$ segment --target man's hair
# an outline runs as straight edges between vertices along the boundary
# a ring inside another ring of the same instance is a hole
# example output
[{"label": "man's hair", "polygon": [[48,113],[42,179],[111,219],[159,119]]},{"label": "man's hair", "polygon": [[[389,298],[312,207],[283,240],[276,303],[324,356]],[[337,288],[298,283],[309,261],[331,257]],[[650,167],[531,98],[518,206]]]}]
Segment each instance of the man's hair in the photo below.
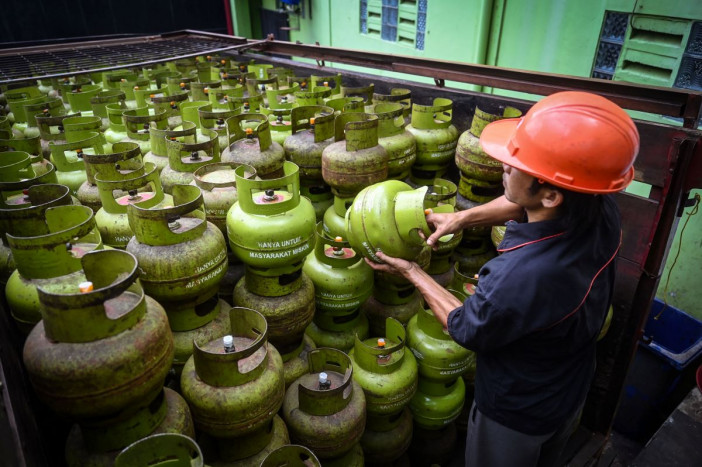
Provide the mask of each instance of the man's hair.
[{"label": "man's hair", "polygon": [[566,236],[577,235],[590,227],[598,218],[602,208],[602,197],[599,195],[576,192],[558,187],[547,182],[541,181],[535,178],[529,188],[529,192],[535,196],[541,188],[553,189],[559,191],[563,196],[563,202],[559,207],[559,212],[558,216],[567,228]]}]

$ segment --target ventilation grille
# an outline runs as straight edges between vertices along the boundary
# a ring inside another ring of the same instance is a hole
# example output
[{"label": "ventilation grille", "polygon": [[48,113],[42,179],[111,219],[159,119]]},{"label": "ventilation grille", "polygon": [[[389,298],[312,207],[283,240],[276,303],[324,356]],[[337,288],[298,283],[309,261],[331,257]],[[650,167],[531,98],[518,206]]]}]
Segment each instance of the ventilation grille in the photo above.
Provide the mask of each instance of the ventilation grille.
[{"label": "ventilation grille", "polygon": [[624,41],[626,34],[629,15],[625,13],[607,11],[604,22],[593,69],[591,76],[595,78],[606,79],[612,80]]},{"label": "ventilation grille", "polygon": [[360,0],[360,32],[366,35],[424,50],[426,29],[427,0]]},{"label": "ventilation grille", "polygon": [[693,25],[677,76],[675,82],[675,87],[702,91],[702,22],[695,22]]},{"label": "ventilation grille", "polygon": [[196,37],[161,40],[146,40],[126,44],[106,45],[73,44],[69,47],[57,47],[51,50],[35,48],[31,48],[32,52],[28,52],[27,49],[9,49],[0,51],[0,82],[10,82],[25,79],[40,79],[47,76],[68,75],[107,68],[127,67],[131,65],[139,66],[143,64],[180,58],[190,54],[211,53],[231,47],[233,43]]}]

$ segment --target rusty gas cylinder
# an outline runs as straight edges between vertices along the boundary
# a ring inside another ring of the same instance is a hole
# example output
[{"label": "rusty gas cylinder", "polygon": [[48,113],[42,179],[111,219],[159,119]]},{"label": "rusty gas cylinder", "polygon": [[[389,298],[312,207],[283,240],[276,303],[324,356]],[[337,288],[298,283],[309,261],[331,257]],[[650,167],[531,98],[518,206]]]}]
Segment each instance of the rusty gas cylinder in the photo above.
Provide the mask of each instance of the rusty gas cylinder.
[{"label": "rusty gas cylinder", "polygon": [[79,422],[105,417],[113,417],[116,413],[132,411],[145,401],[152,401],[161,390],[173,356],[173,342],[165,312],[157,302],[145,295],[137,280],[137,259],[129,253],[116,250],[85,253],[81,260],[85,278],[94,285],[91,291],[81,292],[80,282],[73,278],[40,286],[38,290],[43,320],[30,333],[24,347],[23,360],[36,394],[54,411]]},{"label": "rusty gas cylinder", "polygon": [[202,166],[220,161],[219,144],[217,134],[212,130],[204,129],[197,133],[195,138],[190,142],[188,137],[181,140],[177,138],[165,140],[169,163],[161,172],[160,176],[164,192],[171,194],[173,187],[177,184],[189,184],[194,180],[193,172]]},{"label": "rusty gas cylinder", "polygon": [[87,252],[104,248],[92,212],[87,206],[71,206],[48,207],[44,212],[43,226],[25,237],[7,234],[7,240],[17,268],[9,277],[5,291],[10,313],[23,333],[27,334],[42,317],[40,303],[37,288],[42,286],[46,287],[67,282],[82,282],[85,276],[81,270],[82,258]]},{"label": "rusty gas cylinder", "polygon": [[95,177],[98,173],[103,180],[112,180],[119,179],[139,169],[143,166],[142,154],[139,145],[133,142],[121,142],[112,145],[112,150],[104,154],[94,154],[84,153],[83,158],[86,171],[86,180],[79,188],[76,196],[82,205],[89,206],[95,213],[102,207]]},{"label": "rusty gas cylinder", "polygon": [[0,182],[0,236],[3,240],[0,244],[0,286],[4,289],[8,279],[16,267],[15,262],[8,244],[6,234],[22,237],[45,234],[49,233],[45,221],[45,210],[51,206],[71,205],[72,201],[68,187],[56,184],[53,176],[54,183],[41,183],[48,178],[52,178],[53,171],[38,178],[12,182]]},{"label": "rusty gas cylinder", "polygon": [[297,164],[300,169],[300,179],[305,180],[323,182],[322,173],[322,153],[324,149],[333,143],[335,134],[334,125],[335,116],[332,108],[323,106],[303,106],[291,109],[291,134],[284,143],[284,148],[287,159]]},{"label": "rusty gas cylinder", "polygon": [[231,319],[231,333],[200,346],[195,341],[192,356],[185,365],[181,378],[181,389],[183,395],[190,405],[196,427],[200,431],[216,438],[230,439],[252,433],[268,425],[282,404],[285,390],[282,361],[279,353],[267,340],[267,327],[265,318],[257,311],[241,308],[233,308],[230,313]]},{"label": "rusty gas cylinder", "polygon": [[134,204],[146,208],[172,205],[173,199],[171,195],[164,194],[161,187],[161,182],[155,167],[152,163],[145,163],[143,167],[130,173],[122,174],[114,180],[102,180],[99,173],[95,177],[102,206],[95,215],[96,221],[105,245],[115,248],[125,248],[133,234],[127,218],[127,205]]},{"label": "rusty gas cylinder", "polygon": [[290,432],[292,441],[309,447],[319,459],[334,459],[346,454],[360,439],[365,426],[366,412],[366,400],[363,390],[353,377],[353,367],[348,356],[342,352],[334,349],[317,349],[309,352],[309,373],[298,378],[288,389],[283,407],[283,415]]},{"label": "rusty gas cylinder", "polygon": [[[222,162],[236,162],[249,165],[255,168],[259,177],[266,179],[279,178],[283,173],[283,163],[285,159],[285,153],[282,146],[271,139],[270,124],[264,114],[248,113],[231,117],[225,121],[228,129],[229,145],[222,152]],[[255,127],[250,126],[257,123]]]}]

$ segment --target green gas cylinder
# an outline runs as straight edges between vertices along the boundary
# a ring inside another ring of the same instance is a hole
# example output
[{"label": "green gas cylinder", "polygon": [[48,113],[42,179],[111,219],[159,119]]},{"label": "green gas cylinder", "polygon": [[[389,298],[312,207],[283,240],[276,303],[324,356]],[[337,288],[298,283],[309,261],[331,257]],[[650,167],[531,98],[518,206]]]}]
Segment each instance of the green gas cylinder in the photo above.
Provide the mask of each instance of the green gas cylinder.
[{"label": "green gas cylinder", "polygon": [[136,109],[138,106],[136,99],[135,91],[142,89],[148,88],[150,84],[148,79],[137,77],[134,81],[130,80],[122,79],[117,87],[125,93],[126,99],[125,103],[129,109]]},{"label": "green gas cylinder", "polygon": [[220,230],[206,220],[203,205],[203,199],[199,188],[189,185],[175,185],[173,193],[173,207],[147,208],[131,203],[127,207],[129,224],[134,234],[126,249],[137,257],[142,273],[141,281],[148,294],[160,302],[169,314],[169,321],[173,330],[189,330],[203,325],[215,317],[202,310],[194,310],[197,306],[216,294],[218,285],[226,270],[226,243]]},{"label": "green gas cylinder", "polygon": [[346,86],[341,85],[341,97],[358,97],[362,99],[365,105],[371,105],[374,92],[374,84],[372,83],[365,86],[352,87]]},{"label": "green gas cylinder", "polygon": [[178,92],[184,92],[189,94],[190,88],[190,83],[197,80],[197,78],[180,74],[182,75],[168,77],[166,78],[167,88],[172,95]]},{"label": "green gas cylinder", "polygon": [[463,273],[460,269],[460,263],[456,262],[454,266],[454,275],[451,282],[447,287],[456,297],[463,301],[475,293],[475,288],[477,285],[478,280],[477,273]]},{"label": "green gas cylinder", "polygon": [[316,232],[317,238],[314,252],[309,254],[302,270],[309,276],[315,287],[315,299],[318,315],[339,315],[348,314],[358,309],[363,302],[371,295],[373,287],[373,272],[360,255],[355,252],[343,238],[329,239],[324,233],[322,224],[318,223]]},{"label": "green gas cylinder", "polygon": [[[11,183],[17,183],[28,180],[35,179],[44,183],[57,183],[54,165],[42,158],[41,154],[35,155],[20,149],[16,149],[17,147],[24,148],[29,145],[22,144],[16,145],[12,141],[31,141],[26,139],[24,140],[7,140],[11,146],[4,146],[8,150],[0,152],[0,182]],[[31,144],[30,146],[35,146],[30,149],[36,149],[36,144]],[[4,140],[0,140],[0,145],[4,144]],[[36,138],[34,138],[34,143],[37,143]]]},{"label": "green gas cylinder", "polygon": [[233,96],[228,96],[230,108],[234,109],[238,109],[240,113],[250,114],[251,113],[260,113],[262,108],[264,108],[263,96],[259,94],[255,95],[251,95],[243,97]]},{"label": "green gas cylinder", "polygon": [[232,298],[234,305],[256,309],[264,315],[269,325],[269,334],[271,343],[283,354],[288,354],[298,348],[304,336],[305,330],[312,321],[314,314],[314,286],[308,277],[302,272],[298,263],[297,268],[294,272],[278,275],[267,276],[268,270],[252,270],[251,266],[247,266],[245,275],[235,286]]},{"label": "green gas cylinder", "polygon": [[[42,135],[37,121],[37,116],[42,117],[66,115],[66,110],[60,98],[56,97],[47,97],[41,102],[24,105],[27,122],[24,138],[31,138]],[[46,150],[48,150],[48,145],[46,145]]]},{"label": "green gas cylinder", "polygon": [[227,267],[226,243],[220,229],[205,220],[202,195],[198,187],[187,185],[175,185],[173,189],[173,207],[152,208],[148,209],[133,205],[127,207],[129,222],[134,234],[126,248],[138,258],[142,274],[141,281],[147,293],[158,301],[165,308],[175,340],[175,358],[173,364],[177,376],[192,353],[192,341],[203,344],[211,340],[226,327],[228,305],[217,297],[219,283],[225,275]]},{"label": "green gas cylinder", "polygon": [[287,138],[292,134],[290,118],[291,109],[262,110],[262,113],[268,115],[270,125],[272,142],[273,141],[283,146]]},{"label": "green gas cylinder", "polygon": [[122,113],[127,110],[126,101],[118,101],[120,102],[106,104],[105,107],[110,126],[103,132],[108,143],[115,143],[121,141],[127,137],[126,127],[122,117]]},{"label": "green gas cylinder", "polygon": [[68,434],[65,450],[66,463],[70,467],[102,467],[115,465],[115,460],[122,450],[141,439],[166,434],[184,435],[190,438],[195,436],[194,425],[187,403],[178,393],[164,386],[162,391],[150,402],[118,420],[107,419],[93,420],[74,425]]},{"label": "green gas cylinder", "polygon": [[201,346],[196,341],[193,346],[193,355],[186,363],[181,378],[181,388],[183,396],[190,405],[196,427],[200,431],[216,438],[230,439],[250,434],[267,426],[282,404],[285,393],[282,360],[276,349],[267,342],[267,326],[265,318],[257,311],[241,308],[233,308],[230,313],[231,321],[230,333]]},{"label": "green gas cylinder", "polygon": [[[274,179],[283,175],[283,163],[285,159],[285,152],[280,144],[272,141],[270,131],[270,125],[266,116],[262,114],[253,114],[249,113],[233,116],[226,120],[229,138],[229,146],[222,151],[222,162],[236,162],[249,165],[255,168],[258,176],[264,179]],[[254,129],[249,126],[253,123],[259,123]]]},{"label": "green gas cylinder", "polygon": [[268,454],[261,464],[261,467],[321,467],[321,463],[312,451],[306,447],[301,445],[292,445],[288,444],[277,449]]},{"label": "green gas cylinder", "polygon": [[317,227],[317,240],[314,253],[309,255],[302,269],[310,278],[314,284],[316,309],[314,321],[306,331],[319,346],[331,347],[346,351],[350,350],[357,334],[363,339],[368,335],[368,320],[358,311],[361,305],[371,294],[373,289],[373,272],[363,260],[341,237],[331,240],[324,235],[323,227],[320,222]]},{"label": "green gas cylinder", "polygon": [[[319,325],[313,320],[309,325],[305,331],[305,335],[312,339],[317,347],[327,347],[337,349],[347,353],[353,348],[356,336],[361,339],[366,339],[369,335],[369,321],[364,312],[359,308],[346,315],[331,316],[325,317],[327,322]],[[330,329],[320,327],[325,326]]]},{"label": "green gas cylinder", "polygon": [[323,181],[313,181],[302,179],[300,188],[301,196],[305,197],[310,200],[314,209],[317,222],[323,221],[325,214],[334,202],[334,197],[329,186],[323,183]]},{"label": "green gas cylinder", "polygon": [[363,389],[356,380],[354,368],[348,356],[339,350],[325,348],[312,350],[308,355],[309,361],[309,373],[300,377],[288,388],[282,410],[292,441],[310,448],[321,461],[340,457],[347,453],[361,438],[365,426],[366,414],[366,399]]},{"label": "green gas cylinder", "polygon": [[466,372],[474,360],[473,352],[456,344],[431,311],[425,308],[412,318],[407,325],[407,345],[416,357],[419,371],[420,378],[441,382],[450,382]]},{"label": "green gas cylinder", "polygon": [[229,118],[239,114],[238,110],[226,108],[213,110],[211,105],[205,105],[207,106],[202,106],[197,109],[201,132],[205,132],[206,129],[217,132],[218,138],[218,148],[220,152],[229,146],[228,131],[225,121]]},{"label": "green gas cylinder", "polygon": [[40,176],[49,172],[54,172],[55,178],[55,167],[44,156],[40,138],[34,137],[33,138],[17,139],[8,139],[0,138],[0,149],[6,152],[21,152],[27,155],[35,175]]},{"label": "green gas cylinder", "polygon": [[20,181],[0,182],[0,288],[4,290],[8,279],[16,267],[12,252],[7,241],[6,234],[22,237],[48,233],[45,221],[44,213],[46,209],[53,206],[70,205],[72,201],[68,187],[55,184],[55,175],[53,170],[39,177]]},{"label": "green gas cylinder", "polygon": [[102,83],[103,89],[119,89],[121,83],[127,81],[135,81],[137,78],[137,74],[131,70],[123,69],[121,70],[117,70],[104,72],[102,76]]},{"label": "green gas cylinder", "polygon": [[388,154],[388,179],[403,180],[409,176],[410,170],[416,159],[416,143],[415,138],[410,132],[405,129],[405,124],[403,115],[404,109],[400,103],[381,103],[370,107],[372,114],[377,115],[379,120],[378,127],[378,141],[380,145],[384,147]]},{"label": "green gas cylinder", "polygon": [[160,393],[173,356],[173,343],[165,312],[155,301],[145,295],[137,280],[137,259],[132,255],[124,251],[108,250],[84,254],[81,261],[85,278],[67,277],[63,280],[42,284],[38,289],[43,319],[28,336],[23,353],[24,363],[37,396],[54,411],[77,421],[89,421],[101,417],[113,417],[116,413],[125,412],[145,401],[151,401]]},{"label": "green gas cylinder", "polygon": [[361,190],[385,179],[387,175],[388,156],[386,150],[378,144],[378,136],[377,132],[378,118],[373,115],[356,112],[338,115],[335,121],[335,142],[325,148],[322,154],[322,175],[325,182],[332,188],[332,192],[336,198],[333,206],[328,209],[324,216],[325,224],[325,230],[332,236],[348,237],[345,223],[341,219],[346,213],[344,209],[356,195]]},{"label": "green gas cylinder", "polygon": [[458,136],[458,131],[452,123],[452,101],[444,98],[435,98],[432,106],[425,106],[414,103],[412,107],[412,123],[407,126],[407,130],[414,135],[417,143],[417,157],[410,176],[411,181],[418,185],[427,185],[432,183],[435,178],[439,178],[445,173],[454,157]]},{"label": "green gas cylinder", "polygon": [[309,372],[309,365],[308,356],[309,352],[317,347],[314,342],[306,333],[301,340],[298,347],[288,352],[281,355],[284,366],[284,375],[286,390],[296,379]]},{"label": "green gas cylinder", "polygon": [[34,118],[37,124],[39,131],[41,151],[45,157],[50,157],[50,151],[49,142],[65,142],[66,138],[65,131],[63,124],[63,120],[67,118],[81,116],[78,114],[66,114],[57,111],[55,115],[48,113],[37,114]]},{"label": "green gas cylinder", "polygon": [[164,87],[165,88],[160,88],[156,87],[152,84],[153,85],[138,88],[134,88],[134,97],[136,105],[136,108],[153,107],[151,99],[157,97],[165,97],[168,93],[168,89]]},{"label": "green gas cylinder", "polygon": [[210,90],[221,88],[221,81],[214,81],[198,82],[194,81],[190,83],[190,87],[191,99],[194,101],[209,101],[209,96]]},{"label": "green gas cylinder", "polygon": [[490,248],[486,251],[478,254],[465,254],[465,252],[457,250],[458,255],[456,257],[458,266],[457,270],[464,274],[472,276],[478,273],[482,266],[497,255],[496,251],[492,248]]},{"label": "green gas cylinder", "polygon": [[463,378],[456,377],[449,381],[437,381],[420,377],[417,390],[409,405],[415,422],[421,428],[432,430],[440,429],[454,421],[460,415],[465,399],[465,387]]},{"label": "green gas cylinder", "polygon": [[[460,243],[463,236],[463,231],[460,231],[455,234],[446,236],[439,239],[436,250],[431,250],[431,259],[425,271],[432,276],[435,281],[444,287],[451,281],[453,274],[453,253]],[[457,193],[457,186],[452,182],[438,177],[429,188],[426,197],[437,203],[437,205],[449,205],[455,208]]]},{"label": "green gas cylinder", "polygon": [[274,77],[278,80],[280,87],[285,86],[296,82],[291,83],[287,82],[289,77],[294,77],[294,70],[284,67],[275,67],[267,69],[268,77]]},{"label": "green gas cylinder", "polygon": [[118,104],[123,105],[126,109],[126,104],[124,104],[126,97],[123,91],[116,89],[110,89],[101,91],[91,98],[90,101],[93,115],[101,118],[101,131],[104,132],[109,128],[109,120],[106,105],[111,104]]},{"label": "green gas cylinder", "polygon": [[85,277],[81,269],[81,259],[87,252],[102,249],[102,244],[91,209],[83,206],[58,206],[45,209],[45,225],[38,231],[23,237],[7,234],[7,240],[17,268],[9,277],[6,288],[6,297],[11,314],[20,328],[26,335],[35,324],[41,320],[39,297],[37,293],[37,286],[49,286],[56,283],[71,282],[81,283]]},{"label": "green gas cylinder", "polygon": [[169,91],[161,95],[156,95],[150,97],[150,101],[154,108],[155,112],[165,111],[167,115],[167,125],[170,130],[182,124],[183,122],[182,118],[181,105],[188,101],[189,95],[185,92],[180,92],[172,93]]},{"label": "green gas cylinder", "polygon": [[284,147],[286,158],[299,166],[300,170],[300,178],[306,180],[314,180],[323,184],[322,169],[322,152],[335,141],[334,110],[328,106],[298,106],[291,110],[291,135],[285,140]]},{"label": "green gas cylinder", "polygon": [[346,214],[346,227],[351,246],[368,258],[381,263],[374,253],[379,249],[390,256],[404,258],[408,260],[415,260],[426,245],[417,232],[421,231],[428,237],[431,233],[427,223],[425,210],[430,209],[434,212],[453,212],[453,205],[440,203],[428,190],[427,185],[414,190],[406,183],[395,180],[389,180],[363,189],[357,196]]},{"label": "green gas cylinder", "polygon": [[412,106],[411,99],[411,92],[409,89],[401,88],[390,88],[390,94],[386,94],[374,93],[372,99],[372,104],[374,105],[384,103],[398,103],[402,106],[404,119],[406,124],[409,124],[411,119],[411,110]]},{"label": "green gas cylinder", "polygon": [[330,89],[333,95],[341,95],[342,81],[342,76],[339,72],[338,74],[325,76],[319,75],[310,75],[310,88],[322,87]]},{"label": "green gas cylinder", "polygon": [[76,195],[81,204],[89,207],[96,213],[101,207],[100,197],[94,175],[99,174],[103,180],[111,180],[118,179],[142,167],[143,163],[140,150],[139,145],[133,142],[121,142],[112,145],[112,151],[105,154],[90,154],[86,152],[83,153],[83,162],[85,163],[86,175],[86,180],[79,188]]},{"label": "green gas cylinder", "polygon": [[361,97],[344,97],[332,96],[331,98],[325,99],[324,104],[334,109],[336,115],[343,113],[364,113],[365,103]]},{"label": "green gas cylinder", "polygon": [[8,90],[4,93],[7,100],[7,105],[10,111],[8,115],[9,120],[13,123],[12,130],[16,137],[21,138],[28,136],[33,136],[31,129],[29,134],[24,134],[28,127],[28,123],[25,108],[26,105],[36,104],[45,102],[45,95],[35,86],[26,86],[28,87],[17,88],[12,90]]},{"label": "green gas cylinder", "polygon": [[69,187],[73,195],[76,195],[79,188],[87,179],[87,175],[84,163],[82,159],[85,152],[89,152],[93,154],[104,154],[106,146],[105,137],[101,134],[96,132],[83,130],[68,134],[66,143],[50,142],[49,144],[51,155],[50,161],[55,165],[58,182]]},{"label": "green gas cylinder", "polygon": [[239,199],[227,213],[227,227],[229,242],[233,252],[247,265],[260,269],[272,270],[272,274],[279,273],[284,274],[293,272],[301,267],[301,262],[312,250],[314,243],[315,220],[314,211],[309,201],[299,196],[299,181],[298,168],[294,163],[286,161],[283,166],[285,175],[279,179],[261,180],[245,179],[246,171],[245,167],[238,167],[235,171]]},{"label": "green gas cylinder", "polygon": [[490,238],[494,247],[498,248],[499,244],[503,241],[505,232],[506,230],[506,226],[493,226],[491,229],[491,233]]},{"label": "green gas cylinder", "polygon": [[160,174],[164,167],[168,166],[168,155],[166,141],[179,138],[183,141],[191,142],[195,141],[195,136],[197,131],[197,127],[193,122],[187,121],[183,121],[182,125],[175,128],[162,130],[157,128],[152,124],[149,130],[151,145],[151,151],[144,154],[144,162],[153,163]]},{"label": "green gas cylinder", "polygon": [[199,434],[198,440],[208,464],[214,467],[240,467],[257,466],[273,451],[290,443],[288,431],[282,418],[276,414],[264,427],[251,434],[233,438],[214,438],[206,434]]},{"label": "green gas cylinder", "polygon": [[151,126],[155,126],[157,129],[164,130],[168,129],[168,115],[165,110],[159,111],[145,107],[141,107],[134,109],[126,110],[122,112],[122,117],[127,136],[120,141],[125,142],[135,142],[140,145],[143,155],[151,151],[151,143],[149,131]]},{"label": "green gas cylinder", "polygon": [[389,415],[368,415],[365,430],[360,442],[366,463],[370,465],[391,465],[406,452],[412,440],[413,428],[412,414],[408,407],[404,407],[400,412]]},{"label": "green gas cylinder", "polygon": [[265,94],[269,110],[289,110],[298,105],[295,99],[294,93],[301,91],[298,83],[293,83],[289,86],[285,85],[281,86],[277,89],[266,89]]},{"label": "green gas cylinder", "polygon": [[95,215],[96,222],[104,242],[108,246],[115,248],[125,248],[133,235],[127,216],[127,205],[134,204],[146,208],[159,207],[173,204],[173,199],[171,195],[164,194],[158,174],[154,165],[150,163],[145,163],[143,169],[139,169],[131,173],[120,176],[115,180],[102,180],[99,175],[95,176],[102,206]]},{"label": "green gas cylinder", "polygon": [[[369,297],[361,306],[361,311],[368,319],[370,335],[382,335],[386,332],[385,327],[388,318],[392,318],[405,325],[410,321],[410,319],[423,309],[423,300],[421,295],[414,286],[409,286],[394,293],[378,286],[374,289],[374,296]],[[394,302],[392,303],[384,303],[381,300]]]},{"label": "green gas cylinder", "polygon": [[388,318],[386,322],[386,333],[384,338],[373,337],[362,341],[357,338],[354,347],[349,356],[353,364],[353,372],[354,380],[363,388],[366,398],[366,406],[368,414],[385,415],[397,413],[410,402],[417,388],[418,374],[417,363],[413,354],[405,345],[406,331],[400,322],[392,318]]},{"label": "green gas cylinder", "polygon": [[[237,163],[218,162],[204,165],[194,171],[192,184],[200,188],[202,192],[207,220],[217,226],[226,236],[226,217],[229,210],[238,199],[235,174],[235,169],[241,165]],[[253,167],[245,166],[244,171],[244,178],[255,178],[256,172]]]},{"label": "green gas cylinder", "polygon": [[166,462],[175,467],[204,467],[204,459],[199,446],[191,437],[175,433],[162,433],[148,436],[128,446],[122,450],[115,460],[115,467],[131,467],[137,465],[155,465]]},{"label": "green gas cylinder", "polygon": [[476,107],[470,129],[461,134],[458,140],[455,156],[455,162],[461,173],[461,179],[459,185],[459,190],[462,196],[472,201],[479,202],[487,202],[502,194],[503,190],[502,181],[502,163],[494,159],[482,150],[479,140],[483,129],[491,122],[504,118],[517,118],[521,116],[522,112],[516,108],[500,106],[499,108],[484,110]]},{"label": "green gas cylinder", "polygon": [[90,102],[92,98],[96,96],[99,92],[103,90],[100,85],[92,84],[85,84],[78,87],[73,87],[66,95],[71,111],[75,113],[80,112],[82,116],[92,116],[92,108]]},{"label": "green gas cylinder", "polygon": [[195,134],[193,138],[184,137],[179,142],[178,137],[165,140],[169,163],[161,172],[160,176],[164,192],[171,194],[176,184],[190,184],[193,180],[193,172],[202,166],[220,161],[218,138],[216,131],[204,129]]},{"label": "green gas cylinder", "polygon": [[300,91],[294,92],[295,102],[300,106],[308,106],[325,105],[326,100],[331,97],[332,91],[330,88],[323,87],[311,88],[301,85]]}]

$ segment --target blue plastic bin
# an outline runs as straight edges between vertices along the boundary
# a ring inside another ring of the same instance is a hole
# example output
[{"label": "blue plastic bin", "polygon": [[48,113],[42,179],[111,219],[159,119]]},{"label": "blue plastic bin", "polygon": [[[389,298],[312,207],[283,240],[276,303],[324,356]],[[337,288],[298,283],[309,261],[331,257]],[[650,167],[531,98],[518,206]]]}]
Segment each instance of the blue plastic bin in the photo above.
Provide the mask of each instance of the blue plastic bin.
[{"label": "blue plastic bin", "polygon": [[702,322],[676,308],[656,299],[653,303],[639,346],[625,382],[624,395],[615,419],[614,428],[619,432],[639,441],[647,441],[692,387],[694,383],[694,371],[697,367],[689,365],[702,355]]}]

